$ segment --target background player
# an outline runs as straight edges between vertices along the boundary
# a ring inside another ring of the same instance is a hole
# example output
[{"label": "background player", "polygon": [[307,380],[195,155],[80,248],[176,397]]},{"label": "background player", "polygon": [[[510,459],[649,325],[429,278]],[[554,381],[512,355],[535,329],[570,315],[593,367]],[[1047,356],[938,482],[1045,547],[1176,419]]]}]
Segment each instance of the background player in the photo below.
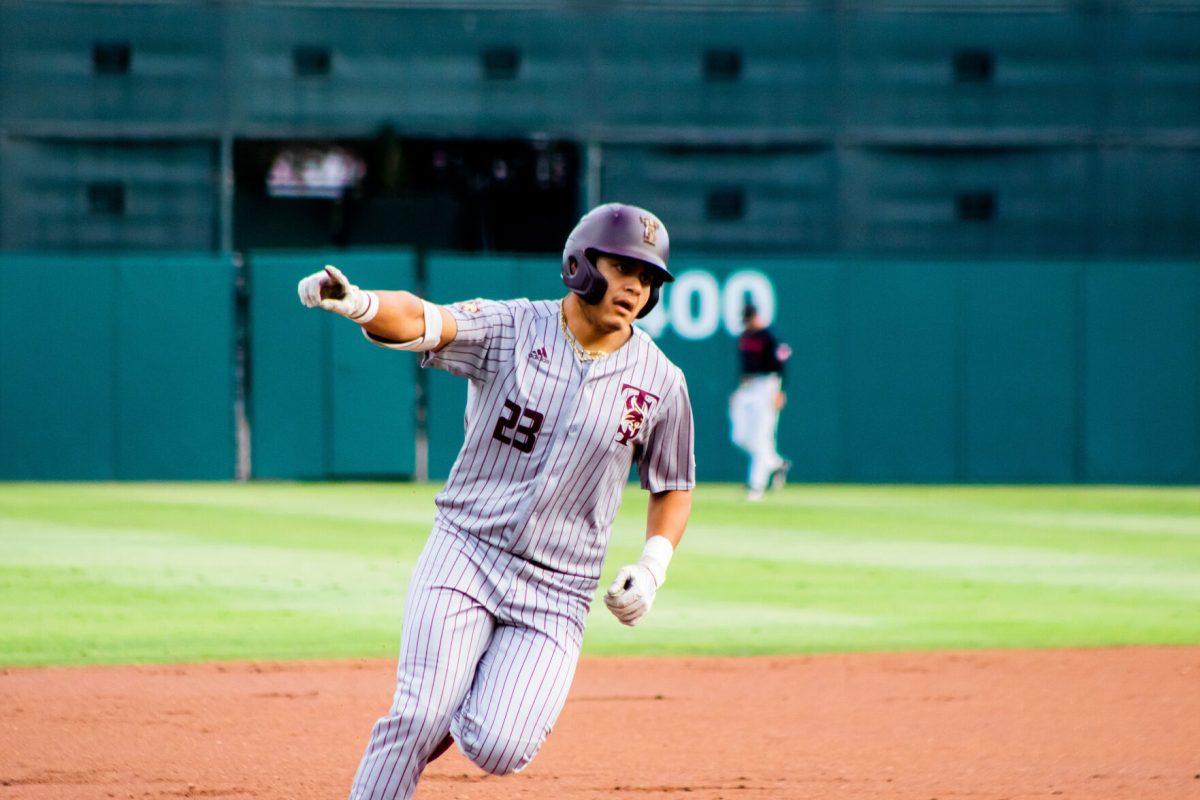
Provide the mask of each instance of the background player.
[{"label": "background player", "polygon": [[775,489],[783,486],[790,463],[777,452],[776,438],[779,415],[786,401],[782,386],[784,366],[791,352],[787,344],[780,344],[764,322],[755,306],[748,303],[743,310],[744,329],[738,340],[741,376],[739,385],[730,398],[731,440],[750,456],[747,499],[754,501],[761,500],[769,483]]},{"label": "background player", "polygon": [[303,279],[298,288],[302,303],[340,314],[362,325],[365,336],[380,346],[424,352],[423,363],[469,379],[465,442],[437,503],[435,526],[411,580],[405,613],[395,695],[389,713],[375,724],[351,792],[351,798],[409,798],[425,765],[454,741],[477,766],[496,775],[521,770],[536,754],[563,706],[579,655],[585,619],[598,582],[614,516],[632,463],[638,466],[642,486],[650,491],[646,545],[639,561],[620,570],[605,596],[607,606],[622,623],[633,626],[649,611],[690,513],[694,473],[692,414],[684,376],[633,322],[657,303],[662,282],[670,280],[668,231],[653,214],[630,205],[608,204],[586,214],[567,238],[561,276],[571,291],[562,301],[469,301],[441,308],[406,292],[363,292],[332,266]]}]

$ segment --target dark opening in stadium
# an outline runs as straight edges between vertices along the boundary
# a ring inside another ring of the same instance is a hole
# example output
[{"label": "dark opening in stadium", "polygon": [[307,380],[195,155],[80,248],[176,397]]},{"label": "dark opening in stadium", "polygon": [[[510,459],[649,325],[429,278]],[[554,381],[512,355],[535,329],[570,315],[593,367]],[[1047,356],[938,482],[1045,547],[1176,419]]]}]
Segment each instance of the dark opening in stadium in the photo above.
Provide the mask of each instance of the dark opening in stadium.
[{"label": "dark opening in stadium", "polygon": [[734,221],[742,219],[745,214],[745,191],[739,187],[723,187],[716,189],[710,190],[705,199],[705,214],[707,219],[713,221]]},{"label": "dark opening in stadium", "polygon": [[981,191],[970,191],[958,193],[955,197],[955,204],[956,218],[961,221],[984,222],[995,219],[997,210],[996,197],[994,191],[985,190]]},{"label": "dark opening in stadium", "polygon": [[94,42],[92,49],[92,58],[93,72],[98,75],[124,75],[129,73],[132,60],[132,48],[128,42],[114,41]]},{"label": "dark opening in stadium", "polygon": [[330,49],[322,46],[303,45],[293,48],[293,72],[298,77],[316,77],[328,75],[331,71],[332,59]]},{"label": "dark opening in stadium", "polygon": [[709,82],[733,82],[740,79],[742,70],[742,57],[740,51],[733,49],[709,49],[703,55],[703,71],[705,80]]},{"label": "dark opening in stadium", "polygon": [[87,184],[87,195],[89,212],[93,214],[106,215],[123,215],[126,207],[125,187],[122,183],[114,181],[98,181]]},{"label": "dark opening in stadium", "polygon": [[236,248],[317,246],[402,245],[463,251],[556,252],[579,215],[580,154],[576,143],[542,140],[406,139],[386,130],[375,138],[310,140],[255,139],[235,141],[234,243]]},{"label": "dark opening in stadium", "polygon": [[955,52],[953,59],[953,71],[955,81],[961,83],[988,83],[993,79],[995,67],[995,57],[990,51],[977,49],[966,49]]},{"label": "dark opening in stadium", "polygon": [[521,54],[519,49],[514,47],[492,47],[484,50],[481,55],[481,62],[484,78],[491,80],[513,80],[517,78],[520,70],[521,62]]}]

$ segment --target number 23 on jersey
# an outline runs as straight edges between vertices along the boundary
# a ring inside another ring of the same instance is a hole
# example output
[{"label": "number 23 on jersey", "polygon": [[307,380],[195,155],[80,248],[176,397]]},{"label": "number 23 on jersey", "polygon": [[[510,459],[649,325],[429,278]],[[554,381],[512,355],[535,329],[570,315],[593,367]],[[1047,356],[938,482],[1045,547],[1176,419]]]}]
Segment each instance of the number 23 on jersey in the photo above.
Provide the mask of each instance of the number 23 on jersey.
[{"label": "number 23 on jersey", "polygon": [[523,408],[510,400],[505,400],[503,410],[497,420],[493,433],[493,438],[524,453],[530,453],[536,443],[537,435],[543,425],[544,415],[530,408]]}]

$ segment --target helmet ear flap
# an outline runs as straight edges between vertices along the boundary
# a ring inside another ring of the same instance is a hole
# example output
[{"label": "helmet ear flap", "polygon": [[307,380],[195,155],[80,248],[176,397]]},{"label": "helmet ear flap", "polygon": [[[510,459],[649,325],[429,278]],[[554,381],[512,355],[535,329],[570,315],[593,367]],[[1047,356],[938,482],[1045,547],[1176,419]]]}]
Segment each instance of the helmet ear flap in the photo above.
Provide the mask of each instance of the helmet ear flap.
[{"label": "helmet ear flap", "polygon": [[563,277],[567,286],[579,296],[585,302],[592,305],[597,304],[603,299],[607,291],[608,283],[594,263],[594,255],[586,249],[570,255],[564,264]]}]

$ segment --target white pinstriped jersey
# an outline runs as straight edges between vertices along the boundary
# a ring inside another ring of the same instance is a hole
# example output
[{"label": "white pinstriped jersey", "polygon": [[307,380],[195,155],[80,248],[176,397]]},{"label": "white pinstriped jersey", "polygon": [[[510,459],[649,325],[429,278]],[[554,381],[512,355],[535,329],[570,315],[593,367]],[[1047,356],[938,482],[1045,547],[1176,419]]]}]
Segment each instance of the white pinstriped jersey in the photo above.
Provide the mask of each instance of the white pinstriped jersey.
[{"label": "white pinstriped jersey", "polygon": [[637,464],[642,486],[652,492],[694,488],[693,421],[686,383],[681,372],[640,328],[620,349],[596,361],[579,361],[560,326],[561,301],[518,301],[473,300],[446,307],[459,324],[456,338],[439,352],[425,354],[422,363],[470,379],[464,444],[437,502],[437,524],[444,528],[469,533],[492,545],[554,571],[598,579],[621,494],[633,463]]}]

